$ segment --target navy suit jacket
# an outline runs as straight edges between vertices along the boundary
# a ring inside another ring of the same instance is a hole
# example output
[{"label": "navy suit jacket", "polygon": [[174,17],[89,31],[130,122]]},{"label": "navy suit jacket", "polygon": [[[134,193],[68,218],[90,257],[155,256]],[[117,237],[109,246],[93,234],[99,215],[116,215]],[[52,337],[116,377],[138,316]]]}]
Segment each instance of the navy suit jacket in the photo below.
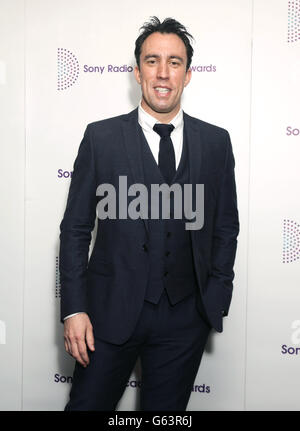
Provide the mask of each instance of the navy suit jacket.
[{"label": "navy suit jacket", "polygon": [[[94,329],[95,336],[116,344],[121,344],[129,338],[139,317],[143,304],[146,289],[149,261],[147,252],[148,234],[148,221],[144,219],[112,219],[98,220],[97,233],[93,249],[89,259],[89,249],[96,218],[96,207],[99,199],[96,195],[96,188],[103,183],[113,184],[118,190],[119,176],[127,176],[128,187],[132,184],[144,182],[139,135],[138,110],[136,109],[128,114],[88,124],[83,137],[74,166],[65,213],[61,224],[60,249],[61,305],[61,319],[72,313],[83,311],[89,315]],[[236,251],[239,227],[234,168],[234,158],[229,135],[226,130],[192,117],[184,113],[184,131],[188,144],[190,184],[204,184],[204,224],[201,230],[191,231],[192,246],[199,291],[208,318],[211,324],[218,332],[222,332],[222,318],[227,315],[231,300],[234,274],[233,269]]]}]

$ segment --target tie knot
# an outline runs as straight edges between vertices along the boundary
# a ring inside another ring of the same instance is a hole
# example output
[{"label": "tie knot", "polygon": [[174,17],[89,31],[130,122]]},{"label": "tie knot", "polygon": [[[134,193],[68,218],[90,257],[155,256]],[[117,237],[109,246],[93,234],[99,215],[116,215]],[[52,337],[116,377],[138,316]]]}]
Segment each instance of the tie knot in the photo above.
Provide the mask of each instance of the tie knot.
[{"label": "tie knot", "polygon": [[161,138],[168,137],[169,137],[174,128],[175,127],[171,124],[155,124],[153,128],[153,130],[157,133],[158,133]]}]

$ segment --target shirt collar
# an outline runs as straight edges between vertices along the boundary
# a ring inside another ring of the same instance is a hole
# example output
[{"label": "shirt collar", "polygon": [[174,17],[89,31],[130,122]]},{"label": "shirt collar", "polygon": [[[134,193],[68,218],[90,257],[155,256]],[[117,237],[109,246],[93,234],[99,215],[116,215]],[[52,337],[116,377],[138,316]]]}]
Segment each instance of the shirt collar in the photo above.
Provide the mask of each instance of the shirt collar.
[{"label": "shirt collar", "polygon": [[[158,120],[146,112],[142,107],[140,101],[138,108],[138,119],[139,123],[144,130],[147,131],[153,130],[154,125],[159,122]],[[181,107],[179,111],[176,115],[169,123],[173,124],[174,128],[179,128],[183,126],[183,111]]]}]

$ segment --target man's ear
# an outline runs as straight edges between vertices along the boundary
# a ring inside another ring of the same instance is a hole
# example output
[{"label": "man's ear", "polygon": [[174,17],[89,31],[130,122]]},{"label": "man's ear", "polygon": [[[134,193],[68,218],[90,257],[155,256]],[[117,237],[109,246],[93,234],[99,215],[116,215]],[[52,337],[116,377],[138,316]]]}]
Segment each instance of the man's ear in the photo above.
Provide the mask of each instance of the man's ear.
[{"label": "man's ear", "polygon": [[134,71],[135,78],[139,85],[140,83],[141,85],[140,71],[138,66],[135,66]]},{"label": "man's ear", "polygon": [[184,86],[186,87],[189,83],[191,79],[192,73],[190,67],[186,73]]}]

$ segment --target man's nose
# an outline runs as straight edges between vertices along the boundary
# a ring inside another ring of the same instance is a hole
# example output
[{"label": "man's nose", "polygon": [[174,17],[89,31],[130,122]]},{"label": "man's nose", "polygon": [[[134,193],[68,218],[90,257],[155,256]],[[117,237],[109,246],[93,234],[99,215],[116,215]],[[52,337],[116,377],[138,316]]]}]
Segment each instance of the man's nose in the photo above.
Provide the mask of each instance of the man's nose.
[{"label": "man's nose", "polygon": [[157,78],[162,79],[168,79],[169,77],[169,72],[168,63],[166,62],[160,62],[158,66],[157,73]]}]

